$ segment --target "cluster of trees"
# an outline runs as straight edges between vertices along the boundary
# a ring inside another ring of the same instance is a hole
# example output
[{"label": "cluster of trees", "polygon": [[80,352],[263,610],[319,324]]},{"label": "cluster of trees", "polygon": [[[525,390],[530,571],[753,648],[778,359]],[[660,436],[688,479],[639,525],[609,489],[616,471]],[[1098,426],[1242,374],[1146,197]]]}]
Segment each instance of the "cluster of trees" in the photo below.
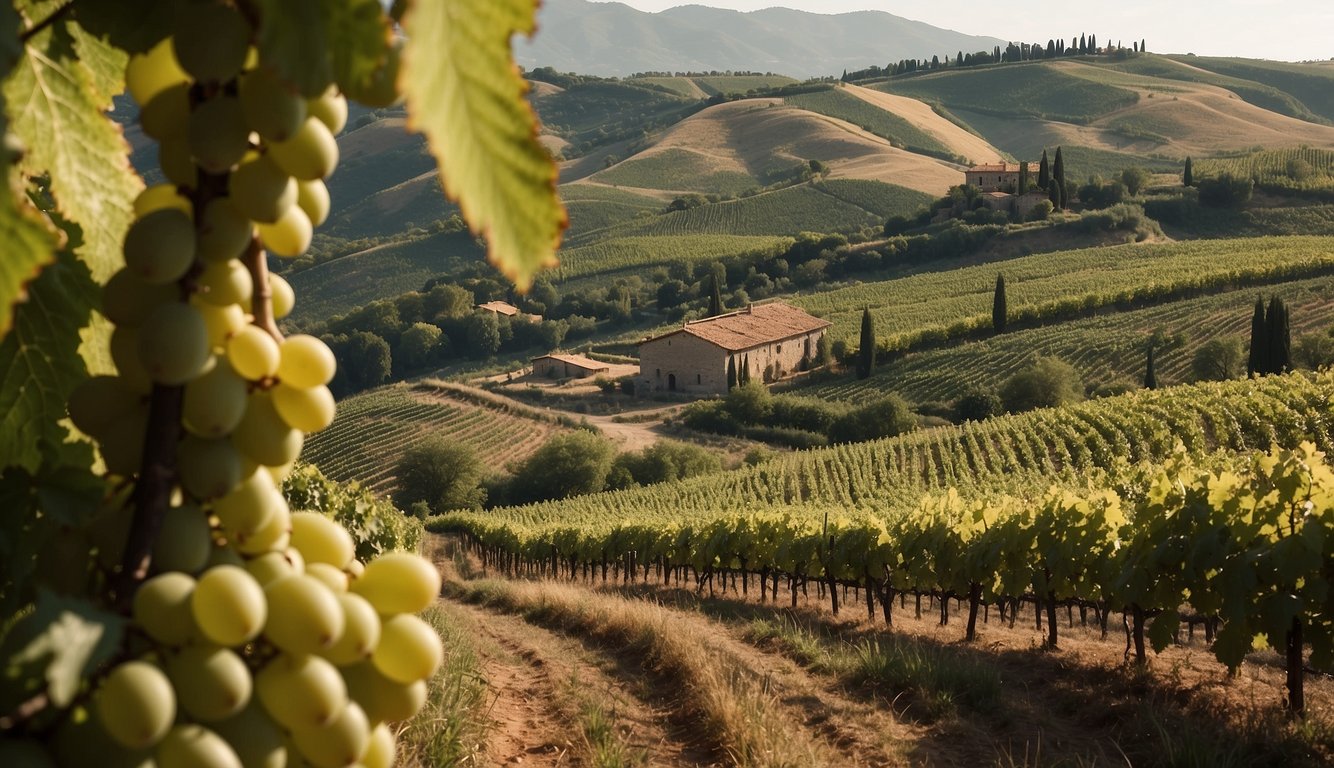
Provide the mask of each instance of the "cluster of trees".
[{"label": "cluster of trees", "polygon": [[1252,320],[1249,356],[1247,362],[1247,375],[1280,374],[1292,369],[1292,353],[1289,311],[1281,298],[1274,296],[1266,309],[1262,298],[1257,297]]},{"label": "cluster of trees", "polygon": [[794,448],[810,448],[834,443],[857,442],[896,435],[916,428],[918,421],[907,402],[892,394],[855,406],[818,399],[783,394],[775,395],[759,382],[752,381],[735,387],[722,399],[695,402],[685,408],[680,417],[685,426],[703,432],[739,436]]},{"label": "cluster of trees", "polygon": [[510,473],[489,474],[471,448],[436,434],[425,438],[404,453],[394,467],[399,486],[394,498],[396,505],[420,517],[455,509],[471,509],[541,501],[676,480],[722,469],[718,455],[698,445],[663,440],[640,451],[617,453],[612,443],[596,433],[583,429],[553,436],[529,458],[510,468]]},{"label": "cluster of trees", "polygon": [[930,60],[913,58],[900,60],[882,67],[875,65],[860,70],[844,71],[841,80],[847,83],[923,71],[932,71],[950,67],[965,67],[1067,57],[1071,56],[1104,54],[1122,56],[1146,51],[1143,41],[1133,41],[1129,50],[1120,41],[1100,47],[1095,34],[1082,34],[1077,38],[1072,37],[1068,47],[1063,38],[1050,38],[1044,47],[1042,43],[1009,42],[1004,49],[997,45],[991,50],[966,53],[961,50],[954,55],[932,56]]}]

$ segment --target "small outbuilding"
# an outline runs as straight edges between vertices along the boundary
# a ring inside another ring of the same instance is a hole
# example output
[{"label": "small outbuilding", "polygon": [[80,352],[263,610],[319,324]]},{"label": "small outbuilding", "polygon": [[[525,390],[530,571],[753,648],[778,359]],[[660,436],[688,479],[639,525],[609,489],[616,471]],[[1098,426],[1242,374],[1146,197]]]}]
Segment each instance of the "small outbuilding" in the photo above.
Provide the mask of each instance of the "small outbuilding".
[{"label": "small outbuilding", "polygon": [[611,368],[610,364],[598,361],[579,355],[559,353],[553,353],[532,358],[533,376],[556,379],[563,378],[581,378],[608,373]]}]

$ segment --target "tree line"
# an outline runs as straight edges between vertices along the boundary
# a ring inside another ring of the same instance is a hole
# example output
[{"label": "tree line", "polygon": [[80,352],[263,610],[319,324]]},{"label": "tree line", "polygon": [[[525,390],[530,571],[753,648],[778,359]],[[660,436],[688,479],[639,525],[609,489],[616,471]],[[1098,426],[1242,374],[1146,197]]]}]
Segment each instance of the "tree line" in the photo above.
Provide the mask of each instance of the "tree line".
[{"label": "tree line", "polygon": [[929,59],[905,58],[882,67],[875,65],[851,72],[844,70],[841,81],[852,82],[950,68],[968,67],[1089,55],[1106,55],[1125,57],[1146,52],[1145,41],[1132,41],[1131,48],[1126,48],[1120,40],[1100,47],[1096,35],[1086,33],[1071,39],[1068,46],[1063,38],[1050,38],[1046,44],[1010,41],[1003,50],[998,44],[989,51],[984,50],[969,53],[959,50],[952,58],[948,53],[943,56],[935,55]]}]

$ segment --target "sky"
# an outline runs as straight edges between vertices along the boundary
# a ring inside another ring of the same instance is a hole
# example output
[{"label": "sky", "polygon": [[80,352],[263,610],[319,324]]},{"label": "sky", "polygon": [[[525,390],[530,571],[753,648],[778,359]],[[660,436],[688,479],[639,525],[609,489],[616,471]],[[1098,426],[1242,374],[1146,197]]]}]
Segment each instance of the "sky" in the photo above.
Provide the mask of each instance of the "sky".
[{"label": "sky", "polygon": [[[1062,34],[1066,39],[1084,33],[1096,34],[1100,42],[1121,39],[1128,48],[1133,40],[1144,39],[1150,52],[1249,57],[1289,61],[1334,59],[1334,0],[1036,0],[970,0],[895,2],[868,0],[700,0],[694,4],[748,11],[777,6],[822,13],[839,13],[860,10],[878,10],[959,32],[1030,42],[1044,41]],[[652,12],[689,3],[678,0],[619,0],[632,7]]]}]

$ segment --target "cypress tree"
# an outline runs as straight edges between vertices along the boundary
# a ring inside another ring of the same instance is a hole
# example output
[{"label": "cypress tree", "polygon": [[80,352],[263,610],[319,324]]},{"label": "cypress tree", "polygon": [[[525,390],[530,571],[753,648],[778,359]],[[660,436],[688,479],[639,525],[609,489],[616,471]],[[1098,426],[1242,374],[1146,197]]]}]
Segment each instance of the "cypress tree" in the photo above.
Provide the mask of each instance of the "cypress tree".
[{"label": "cypress tree", "polygon": [[708,313],[707,317],[714,317],[722,314],[723,310],[718,272],[715,268],[711,281],[711,291],[709,299]]},{"label": "cypress tree", "polygon": [[1288,311],[1284,302],[1276,296],[1271,300],[1265,320],[1267,341],[1266,348],[1268,363],[1265,373],[1281,374],[1291,369],[1291,346]]},{"label": "cypress tree", "polygon": [[1143,53],[1147,52],[1146,45],[1143,39],[1142,39],[1139,46],[1139,52]]},{"label": "cypress tree", "polygon": [[744,384],[748,384],[751,379],[751,370],[748,353],[743,359],[743,366],[739,374],[739,383]]},{"label": "cypress tree", "polygon": [[1046,150],[1044,148],[1039,165],[1039,171],[1037,184],[1040,189],[1048,190],[1050,179],[1050,167]]},{"label": "cypress tree", "polygon": [[1150,345],[1147,350],[1146,369],[1144,383],[1145,389],[1156,389],[1157,385],[1154,361],[1153,347]]},{"label": "cypress tree", "polygon": [[856,368],[856,375],[860,380],[869,377],[874,364],[875,356],[875,336],[873,326],[873,320],[868,308],[864,309],[861,327],[860,343]]},{"label": "cypress tree", "polygon": [[1019,167],[1018,185],[1016,191],[1017,194],[1024,194],[1027,190],[1029,183],[1029,167],[1027,161],[1020,160]]},{"label": "cypress tree", "polygon": [[1063,159],[1062,148],[1058,146],[1052,166],[1052,180],[1056,182],[1062,188],[1062,203],[1064,203],[1066,186],[1066,180],[1065,169]]},{"label": "cypress tree", "polygon": [[729,392],[736,387],[738,383],[735,358],[729,357],[727,368],[727,388]]},{"label": "cypress tree", "polygon": [[1049,185],[1048,194],[1054,210],[1064,210],[1064,189],[1060,182],[1053,178]]},{"label": "cypress tree", "polygon": [[1087,42],[1085,36],[1081,34],[1079,42],[1079,54],[1087,54],[1088,52]]},{"label": "cypress tree", "polygon": [[993,332],[999,334],[1005,332],[1008,314],[1005,282],[1002,274],[998,274],[995,285],[993,300],[992,316]]},{"label": "cypress tree", "polygon": [[1193,187],[1193,165],[1191,157],[1187,156],[1184,163],[1183,180],[1183,186],[1189,187]]},{"label": "cypress tree", "polygon": [[1265,347],[1267,339],[1266,329],[1265,308],[1262,297],[1257,297],[1252,320],[1250,346],[1247,365],[1247,372],[1248,376],[1263,374],[1266,354]]}]

